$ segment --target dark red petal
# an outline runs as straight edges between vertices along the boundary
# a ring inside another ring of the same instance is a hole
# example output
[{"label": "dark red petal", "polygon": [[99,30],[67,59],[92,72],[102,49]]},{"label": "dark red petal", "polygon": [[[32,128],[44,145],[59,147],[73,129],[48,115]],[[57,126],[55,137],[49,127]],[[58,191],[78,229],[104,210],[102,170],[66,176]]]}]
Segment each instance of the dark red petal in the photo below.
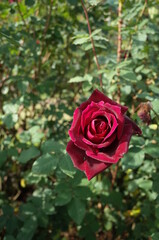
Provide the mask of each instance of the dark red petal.
[{"label": "dark red petal", "polygon": [[106,96],[101,92],[100,91],[96,89],[97,90],[94,90],[89,99],[85,102],[80,105],[80,109],[82,110],[86,108],[91,101],[93,101],[97,103],[97,102],[104,101],[106,103],[110,103],[108,104],[115,105],[121,107],[122,114],[123,113],[124,113],[129,109],[125,106],[123,106],[117,103]]},{"label": "dark red petal", "polygon": [[[107,147],[115,140],[116,136],[116,134],[114,134],[108,138],[107,141],[97,144],[94,143],[83,137],[83,139],[82,137],[83,142],[87,144],[87,147],[89,145],[93,147],[93,149],[96,149],[98,153],[99,150],[98,149]],[[86,151],[91,151],[87,149]],[[91,150],[92,152],[92,149]]]},{"label": "dark red petal", "polygon": [[87,130],[87,136],[88,140],[89,140],[94,143],[99,144],[101,141],[102,143],[102,139],[103,140],[107,130],[106,128],[105,132],[104,130],[102,134],[92,134],[90,130],[90,125],[88,125]]},{"label": "dark red petal", "polygon": [[116,120],[115,116],[111,115],[112,120],[111,118],[112,122],[111,120],[112,123],[111,126],[110,131],[105,137],[103,141],[104,143],[105,141],[105,140],[109,138],[115,131],[118,126],[117,120]]},{"label": "dark red petal", "polygon": [[92,151],[92,147],[85,143],[84,143],[82,139],[83,139],[83,134],[79,134],[78,138],[77,136],[76,139],[74,142],[75,145],[81,149],[86,151],[87,150]]},{"label": "dark red petal", "polygon": [[105,108],[106,106],[108,110],[114,114],[117,120],[118,123],[117,136],[119,140],[123,132],[124,125],[125,119],[121,111],[122,109],[118,106],[113,106],[108,103],[106,105],[105,103]]},{"label": "dark red petal", "polygon": [[74,112],[73,117],[73,122],[69,131],[69,134],[72,140],[73,141],[77,140],[76,139],[76,135],[77,136],[80,130],[81,115],[81,111],[78,107]]},{"label": "dark red petal", "polygon": [[66,150],[70,156],[75,167],[83,171],[84,171],[85,167],[84,166],[85,152],[79,148],[71,141],[69,141],[67,145]]},{"label": "dark red petal", "polygon": [[96,103],[92,102],[85,108],[87,109],[83,110],[81,118],[81,125],[82,131],[84,134],[84,129],[89,123],[91,119],[92,114],[97,111],[98,111],[99,107]]},{"label": "dark red petal", "polygon": [[101,152],[95,152],[87,150],[86,152],[87,156],[88,156],[97,160],[107,163],[114,163],[118,162],[119,159],[123,157],[123,156],[128,150],[129,142],[133,133],[134,133],[133,131],[132,124],[125,124],[123,132],[123,134],[120,140],[117,140],[112,144]]},{"label": "dark red petal", "polygon": [[85,168],[85,173],[88,179],[89,180],[90,180],[99,173],[101,172],[110,166],[112,164],[100,162],[94,159],[92,159],[88,157],[87,161],[84,162]]},{"label": "dark red petal", "polygon": [[91,130],[94,135],[96,132],[95,124],[96,120],[95,119],[91,121]]},{"label": "dark red petal", "polygon": [[129,117],[125,116],[125,122],[132,125],[133,133],[134,134],[136,134],[141,135],[142,133],[141,129],[137,126],[135,122],[130,119]]}]

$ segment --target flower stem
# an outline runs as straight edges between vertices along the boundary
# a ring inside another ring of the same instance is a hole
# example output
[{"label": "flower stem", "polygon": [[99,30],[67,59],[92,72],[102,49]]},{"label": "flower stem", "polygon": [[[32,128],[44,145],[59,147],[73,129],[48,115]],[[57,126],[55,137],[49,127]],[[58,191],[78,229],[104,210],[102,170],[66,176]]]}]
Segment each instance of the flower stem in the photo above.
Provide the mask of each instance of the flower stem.
[{"label": "flower stem", "polygon": [[114,186],[117,175],[119,164],[119,162],[117,162],[115,167],[114,172],[112,168],[111,170],[112,179],[111,184],[111,191],[112,191]]},{"label": "flower stem", "polygon": [[[118,36],[117,41],[118,39],[117,46],[117,62],[118,64],[121,60],[122,44],[122,35],[121,30],[122,32],[122,12],[123,0],[119,0],[118,11]],[[119,164],[119,162],[118,162],[115,167],[115,169],[111,168],[112,181],[111,182],[111,190],[113,189],[117,175]],[[120,87],[120,70],[121,69],[117,68],[117,78],[118,76],[117,83],[117,102],[120,103],[121,94]]]},{"label": "flower stem", "polygon": [[[96,64],[99,72],[100,68],[100,67],[96,52],[94,42],[92,35],[92,33],[89,20],[88,13],[83,1],[84,0],[81,0],[82,7],[84,11],[87,22],[89,34],[92,46],[93,53],[95,58],[95,59]],[[101,73],[100,75],[99,73],[100,87],[103,88],[102,77]]]},{"label": "flower stem", "polygon": [[[117,41],[118,39],[117,48],[117,62],[118,64],[121,60],[122,44],[122,33],[121,35],[122,27],[122,7],[123,3],[122,0],[119,0],[118,11],[118,36]],[[120,89],[120,80],[119,78],[120,74],[120,70],[121,69],[117,68],[117,74],[118,78],[117,87],[117,102],[120,103],[121,92]]]}]

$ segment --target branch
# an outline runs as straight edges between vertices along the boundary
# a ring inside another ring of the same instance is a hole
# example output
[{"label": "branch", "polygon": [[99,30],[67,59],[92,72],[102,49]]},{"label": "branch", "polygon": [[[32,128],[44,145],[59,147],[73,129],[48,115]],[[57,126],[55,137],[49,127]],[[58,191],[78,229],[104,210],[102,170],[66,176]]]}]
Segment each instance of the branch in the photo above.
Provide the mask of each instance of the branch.
[{"label": "branch", "polygon": [[112,179],[111,184],[111,191],[112,191],[114,186],[117,175],[119,164],[119,162],[117,162],[115,167],[114,172],[112,168],[111,170]]},{"label": "branch", "polygon": [[[117,62],[118,64],[121,60],[122,44],[122,36],[121,32],[122,28],[122,0],[119,0],[118,13],[118,36],[117,41],[118,39],[117,50]],[[120,80],[119,78],[120,74],[120,70],[118,67],[117,72],[118,79],[117,88],[117,102],[120,103],[121,92],[120,91],[120,82],[119,84]]]},{"label": "branch", "polygon": [[[93,37],[90,35],[92,34],[90,25],[89,20],[89,19],[86,7],[85,6],[83,0],[81,0],[82,7],[84,11],[87,22],[89,34],[92,46],[92,48],[95,59],[98,70],[99,72],[100,68],[100,67],[96,53],[94,42]],[[99,74],[100,85],[101,89],[103,87],[102,80],[102,76],[103,75]]]},{"label": "branch", "polygon": [[[122,44],[122,33],[121,35],[122,28],[122,7],[123,1],[121,0],[119,0],[118,13],[118,36],[117,41],[118,39],[117,46],[117,62],[118,64],[121,60]],[[116,165],[114,171],[111,167],[112,182],[111,180],[111,190],[113,189],[117,175],[118,168],[119,164],[119,161]],[[120,91],[120,80],[119,78],[120,74],[120,70],[121,69],[117,68],[117,74],[118,78],[117,87],[117,102],[120,103],[121,92]]]}]

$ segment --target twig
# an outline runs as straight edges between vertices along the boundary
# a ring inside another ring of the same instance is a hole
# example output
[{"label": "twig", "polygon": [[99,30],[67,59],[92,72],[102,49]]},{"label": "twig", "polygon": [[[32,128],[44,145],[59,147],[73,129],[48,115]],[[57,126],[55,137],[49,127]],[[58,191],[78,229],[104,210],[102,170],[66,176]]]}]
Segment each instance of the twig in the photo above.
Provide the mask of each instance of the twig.
[{"label": "twig", "polygon": [[[86,7],[85,6],[83,0],[81,0],[82,7],[84,11],[87,22],[89,34],[92,46],[92,48],[95,59],[98,70],[100,70],[100,67],[96,53],[94,42],[93,37],[90,35],[92,34],[90,25],[89,20],[89,19]],[[100,85],[101,89],[103,87],[102,80],[102,76],[103,75],[99,74]]]},{"label": "twig", "polygon": [[[118,13],[118,36],[117,41],[118,39],[117,50],[117,62],[118,64],[121,60],[122,43],[122,36],[121,32],[122,28],[122,0],[119,0]],[[117,72],[118,79],[117,88],[117,101],[119,104],[121,95],[120,88],[120,80],[119,78],[120,74],[120,70],[118,67]]]},{"label": "twig", "polygon": [[50,1],[50,6],[48,16],[47,18],[45,27],[43,33],[42,42],[41,51],[41,55],[39,60],[38,69],[37,76],[39,76],[41,70],[42,58],[41,60],[43,52],[44,51],[45,41],[44,41],[46,33],[47,33],[49,27],[51,16],[53,1],[53,0]]},{"label": "twig", "polygon": [[117,162],[115,168],[114,172],[111,168],[112,179],[111,184],[111,191],[112,191],[114,186],[117,175],[119,164],[119,162]]},{"label": "twig", "polygon": [[[123,4],[122,0],[119,0],[118,13],[118,36],[117,41],[118,39],[117,46],[117,62],[118,64],[121,60],[122,44],[122,33],[121,35],[122,27],[122,4]],[[119,80],[120,74],[120,70],[121,69],[117,68],[117,78],[118,76],[117,83],[117,102],[120,103],[121,92],[120,91],[120,78]],[[117,174],[119,163],[120,162],[118,162],[115,167],[115,169],[114,171],[111,167],[112,182],[111,180],[111,190],[113,189]]]}]

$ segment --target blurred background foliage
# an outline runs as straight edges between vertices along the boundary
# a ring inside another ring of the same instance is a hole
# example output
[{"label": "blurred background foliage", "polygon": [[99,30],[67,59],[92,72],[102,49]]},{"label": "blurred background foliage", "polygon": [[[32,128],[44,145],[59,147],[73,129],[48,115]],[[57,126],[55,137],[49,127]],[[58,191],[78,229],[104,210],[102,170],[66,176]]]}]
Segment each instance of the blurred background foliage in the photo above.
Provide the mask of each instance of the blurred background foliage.
[{"label": "blurred background foliage", "polygon": [[[85,1],[101,71],[97,71],[86,20],[80,1],[74,0],[8,0],[0,1],[0,156],[0,235],[3,240],[34,240],[81,239],[92,240],[96,239],[121,240],[125,239],[134,240],[159,240],[159,132],[158,128],[159,114],[159,0],[128,0],[123,1],[122,18],[122,51],[121,62],[117,64],[118,12],[118,0],[89,0]],[[83,173],[75,169],[65,151],[66,145],[69,139],[68,132],[72,119],[74,109],[83,101],[87,99],[93,90],[99,88],[99,74],[102,74],[103,82],[103,92],[108,96],[116,100],[117,90],[117,69],[120,69],[121,103],[129,107],[128,114],[141,126],[143,133],[142,137],[132,137],[128,154],[121,160],[113,189],[111,189],[112,175],[115,166],[99,175],[89,182]],[[150,101],[152,108],[150,112],[151,118],[149,125],[143,123],[136,112],[144,109],[140,104]]]}]

